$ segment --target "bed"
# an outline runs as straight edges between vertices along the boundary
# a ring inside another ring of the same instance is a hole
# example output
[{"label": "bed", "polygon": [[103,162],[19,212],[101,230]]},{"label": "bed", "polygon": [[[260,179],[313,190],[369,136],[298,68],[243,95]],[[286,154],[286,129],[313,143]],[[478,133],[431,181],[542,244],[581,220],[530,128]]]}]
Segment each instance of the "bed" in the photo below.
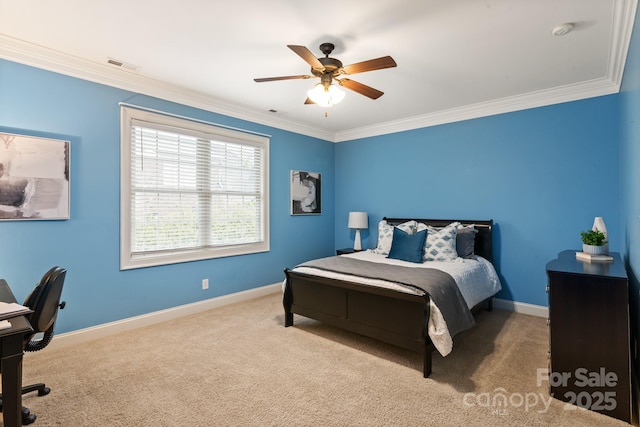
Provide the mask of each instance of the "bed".
[{"label": "bed", "polygon": [[[288,327],[294,325],[294,314],[313,319],[422,354],[423,358],[423,377],[428,377],[432,371],[432,351],[437,350],[444,356],[452,349],[454,335],[474,325],[472,312],[481,308],[492,309],[491,298],[502,288],[493,264],[493,220],[478,220],[385,218],[378,224],[378,243],[375,249],[311,261],[286,270],[283,285],[284,326]],[[465,245],[469,247],[464,257],[454,255],[446,259],[428,257],[427,253],[438,253],[434,245],[423,246],[423,262],[408,262],[403,259],[391,259],[388,252],[392,240],[382,235],[393,230],[393,242],[405,237],[415,240],[413,234],[426,229],[425,235],[434,237],[454,227],[459,238],[471,231],[463,244],[458,240],[458,251]],[[414,276],[421,281],[417,286],[413,284]],[[430,288],[430,282],[441,282]]]}]

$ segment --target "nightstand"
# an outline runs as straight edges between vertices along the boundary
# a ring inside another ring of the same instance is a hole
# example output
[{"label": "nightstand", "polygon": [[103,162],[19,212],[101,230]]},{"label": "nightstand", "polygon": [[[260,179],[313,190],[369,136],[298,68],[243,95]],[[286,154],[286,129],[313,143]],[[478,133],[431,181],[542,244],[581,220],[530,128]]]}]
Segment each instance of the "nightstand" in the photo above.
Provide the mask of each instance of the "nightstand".
[{"label": "nightstand", "polygon": [[351,253],[358,252],[359,251],[356,251],[352,248],[342,248],[344,249],[340,249],[336,250],[336,255],[353,254]]}]

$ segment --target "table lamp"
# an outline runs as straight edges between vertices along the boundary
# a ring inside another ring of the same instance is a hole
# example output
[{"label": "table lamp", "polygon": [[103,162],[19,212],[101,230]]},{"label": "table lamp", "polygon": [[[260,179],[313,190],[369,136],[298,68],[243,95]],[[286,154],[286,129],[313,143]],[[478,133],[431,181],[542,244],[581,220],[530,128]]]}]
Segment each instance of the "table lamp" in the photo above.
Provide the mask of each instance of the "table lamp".
[{"label": "table lamp", "polygon": [[361,243],[360,229],[368,229],[368,217],[366,212],[349,212],[348,227],[356,230],[355,233],[354,250],[358,251],[362,250]]}]

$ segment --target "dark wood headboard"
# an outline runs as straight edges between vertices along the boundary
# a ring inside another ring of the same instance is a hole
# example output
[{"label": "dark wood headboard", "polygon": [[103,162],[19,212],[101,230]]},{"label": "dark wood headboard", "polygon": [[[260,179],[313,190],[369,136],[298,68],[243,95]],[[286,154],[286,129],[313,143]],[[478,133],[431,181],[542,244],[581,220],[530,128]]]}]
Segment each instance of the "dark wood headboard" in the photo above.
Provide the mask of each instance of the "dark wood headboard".
[{"label": "dark wood headboard", "polygon": [[493,220],[471,220],[449,219],[430,219],[408,218],[385,218],[388,224],[395,226],[403,223],[412,220],[436,227],[443,227],[453,222],[459,222],[465,226],[473,224],[478,231],[476,235],[475,242],[474,253],[486,259],[491,262],[493,262],[493,249],[492,234]]}]

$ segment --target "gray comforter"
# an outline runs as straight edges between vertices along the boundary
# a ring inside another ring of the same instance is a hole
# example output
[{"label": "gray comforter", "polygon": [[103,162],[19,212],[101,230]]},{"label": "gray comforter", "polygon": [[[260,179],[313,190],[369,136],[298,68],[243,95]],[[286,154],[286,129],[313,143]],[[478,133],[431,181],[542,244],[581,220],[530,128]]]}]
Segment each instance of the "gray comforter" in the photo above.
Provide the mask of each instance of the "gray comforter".
[{"label": "gray comforter", "polygon": [[451,337],[462,331],[470,328],[476,323],[453,278],[447,273],[436,269],[426,268],[413,268],[372,262],[340,256],[333,256],[313,260],[299,265],[296,267],[309,267],[344,274],[374,279],[380,279],[420,289],[426,292],[441,312],[446,323]]}]

